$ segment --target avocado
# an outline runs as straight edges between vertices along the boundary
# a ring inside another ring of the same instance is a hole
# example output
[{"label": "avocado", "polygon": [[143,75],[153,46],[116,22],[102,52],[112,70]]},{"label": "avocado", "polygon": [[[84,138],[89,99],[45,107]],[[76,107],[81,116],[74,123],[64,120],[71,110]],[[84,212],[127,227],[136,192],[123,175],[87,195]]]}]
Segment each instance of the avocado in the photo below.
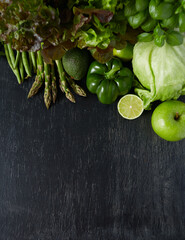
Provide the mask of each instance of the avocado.
[{"label": "avocado", "polygon": [[82,50],[76,47],[76,48],[71,49],[66,52],[62,59],[62,61],[64,69],[68,75],[69,75],[75,80],[81,80],[86,74],[88,70],[90,59],[89,53],[88,50],[84,49]]}]

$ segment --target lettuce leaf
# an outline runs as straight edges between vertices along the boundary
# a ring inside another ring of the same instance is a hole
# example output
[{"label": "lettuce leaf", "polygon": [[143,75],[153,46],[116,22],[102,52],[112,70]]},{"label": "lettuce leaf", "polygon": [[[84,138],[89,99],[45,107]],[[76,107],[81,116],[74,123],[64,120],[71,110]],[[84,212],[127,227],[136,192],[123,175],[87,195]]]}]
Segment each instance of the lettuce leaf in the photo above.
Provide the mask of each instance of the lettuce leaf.
[{"label": "lettuce leaf", "polygon": [[133,53],[133,59],[132,64],[134,73],[138,79],[141,85],[136,87],[135,88],[135,93],[139,95],[143,100],[145,109],[150,109],[151,103],[157,100],[163,101],[173,99],[178,99],[181,95],[185,95],[185,46],[185,38],[183,44],[178,46],[172,46],[166,43],[161,47],[156,46],[154,42],[139,42],[135,45]]},{"label": "lettuce leaf", "polygon": [[7,43],[11,43],[12,47],[17,50],[24,51],[35,51],[41,48],[40,47],[42,42],[46,42],[47,44],[51,44],[55,46],[60,43],[60,37],[62,33],[61,22],[61,18],[59,17],[59,13],[56,9],[46,5],[46,3],[42,0],[14,0],[7,2],[0,2],[0,40],[1,40]]},{"label": "lettuce leaf", "polygon": [[[127,22],[125,18],[123,13],[123,9],[118,10],[115,15],[112,11],[106,9],[100,8],[102,9],[96,8],[80,8],[74,7],[73,10],[74,14],[73,25],[72,37],[72,41],[76,41],[79,48],[87,48],[92,50],[91,52],[94,58],[99,62],[104,63],[108,61],[112,58],[112,54],[113,48],[122,49],[125,45],[126,39],[123,38],[125,35],[127,27]],[[98,2],[103,4],[103,1]],[[95,1],[92,1],[94,5]],[[108,3],[107,1],[104,2]],[[105,54],[105,56],[102,55]]]}]

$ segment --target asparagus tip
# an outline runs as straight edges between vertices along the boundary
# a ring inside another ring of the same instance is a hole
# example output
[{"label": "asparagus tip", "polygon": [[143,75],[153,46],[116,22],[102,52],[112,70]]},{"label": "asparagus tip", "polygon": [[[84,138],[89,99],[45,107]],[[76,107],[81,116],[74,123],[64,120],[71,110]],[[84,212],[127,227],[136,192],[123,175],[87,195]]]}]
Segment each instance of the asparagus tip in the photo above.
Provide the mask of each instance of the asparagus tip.
[{"label": "asparagus tip", "polygon": [[50,93],[48,96],[47,93],[44,97],[44,100],[46,108],[49,109],[51,102],[51,98]]},{"label": "asparagus tip", "polygon": [[28,99],[32,97],[32,94],[29,92],[27,96],[27,100]]},{"label": "asparagus tip", "polygon": [[87,96],[86,93],[83,88],[76,84],[76,91],[75,91],[79,96],[86,97]]},{"label": "asparagus tip", "polygon": [[51,84],[52,92],[52,100],[54,104],[56,102],[57,94],[57,88],[56,81],[56,77],[52,76],[52,86]]},{"label": "asparagus tip", "polygon": [[28,98],[30,98],[36,94],[37,94],[37,93],[41,87],[43,83],[43,79],[41,78],[39,77],[41,76],[36,75],[35,80],[33,83],[31,88],[28,94]]},{"label": "asparagus tip", "polygon": [[66,98],[72,102],[73,103],[75,103],[76,102],[74,97],[72,93],[71,92],[67,92],[66,94]]}]

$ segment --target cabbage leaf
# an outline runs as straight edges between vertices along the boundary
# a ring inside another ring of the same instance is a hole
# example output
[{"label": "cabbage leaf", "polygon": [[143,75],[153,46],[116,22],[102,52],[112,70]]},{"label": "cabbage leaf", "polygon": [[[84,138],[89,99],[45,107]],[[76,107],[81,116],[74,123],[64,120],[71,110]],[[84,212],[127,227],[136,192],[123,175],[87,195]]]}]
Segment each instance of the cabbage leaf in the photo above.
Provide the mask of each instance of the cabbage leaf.
[{"label": "cabbage leaf", "polygon": [[172,46],[166,43],[165,43],[163,47],[159,47],[155,45],[154,41],[148,42],[139,42],[135,45],[133,53],[133,59],[132,64],[134,73],[140,82],[137,85],[134,90],[137,95],[143,99],[145,109],[151,109],[151,103],[157,100],[163,101],[173,99],[178,99],[181,95],[185,95],[185,38],[183,44],[176,46]]}]

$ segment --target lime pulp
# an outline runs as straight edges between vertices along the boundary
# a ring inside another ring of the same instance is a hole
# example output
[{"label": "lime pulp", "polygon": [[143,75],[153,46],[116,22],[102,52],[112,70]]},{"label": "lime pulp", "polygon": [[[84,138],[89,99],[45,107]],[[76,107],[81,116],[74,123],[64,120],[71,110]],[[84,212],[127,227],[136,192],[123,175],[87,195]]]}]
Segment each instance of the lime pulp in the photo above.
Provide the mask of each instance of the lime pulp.
[{"label": "lime pulp", "polygon": [[119,101],[117,106],[119,114],[124,118],[130,120],[132,120],[137,118],[142,114],[144,109],[143,106],[143,101],[136,95],[132,94],[128,94],[124,96],[119,100]]}]

